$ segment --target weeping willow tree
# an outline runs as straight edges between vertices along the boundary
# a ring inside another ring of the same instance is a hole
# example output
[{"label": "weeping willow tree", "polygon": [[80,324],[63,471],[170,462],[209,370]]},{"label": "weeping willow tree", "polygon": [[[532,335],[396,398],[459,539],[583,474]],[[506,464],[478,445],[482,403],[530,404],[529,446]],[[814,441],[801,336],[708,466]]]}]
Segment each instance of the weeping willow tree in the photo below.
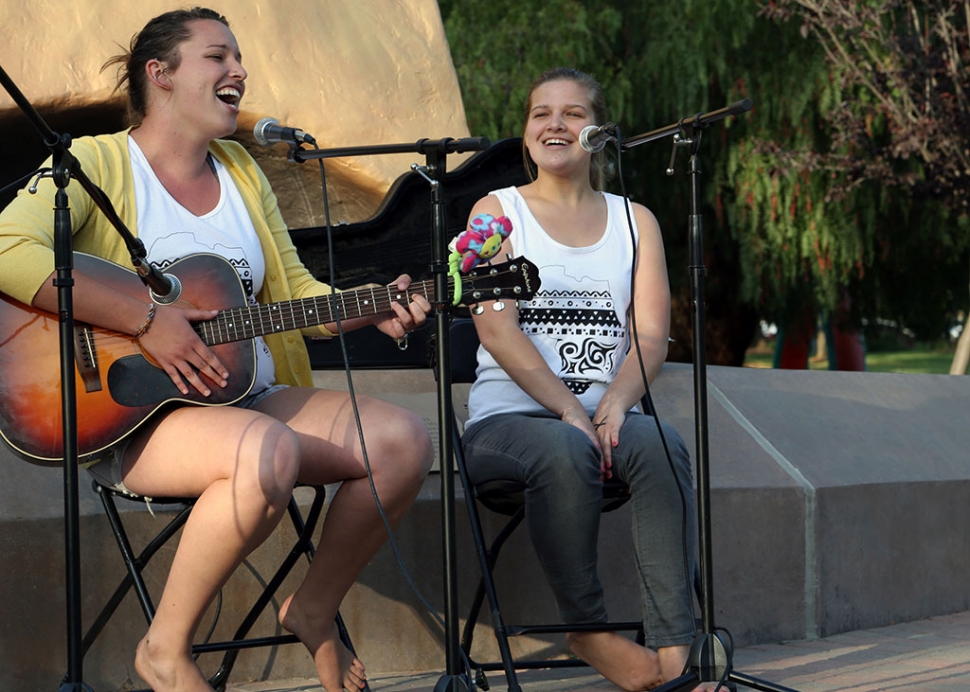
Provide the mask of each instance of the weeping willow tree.
[{"label": "weeping willow tree", "polygon": [[[872,261],[853,292],[865,302],[865,312],[898,319],[924,338],[938,337],[960,310],[966,314],[970,191],[970,0],[893,0],[849,2],[842,0],[779,0],[766,6],[763,14],[773,20],[799,26],[801,35],[824,49],[831,84],[839,97],[828,102],[824,111],[832,141],[826,149],[786,151],[786,170],[796,175],[819,171],[829,176],[827,192],[831,207],[878,209],[879,215],[862,227],[862,237],[871,239]],[[951,373],[965,373],[970,355],[970,330],[964,329]]]},{"label": "weeping willow tree", "polygon": [[[845,113],[854,114],[875,143],[891,136],[892,124],[879,110],[876,97],[844,76],[831,59],[831,50],[792,12],[758,0],[662,0],[651,3],[603,3],[581,0],[441,0],[440,4],[472,131],[494,139],[521,134],[522,106],[531,80],[544,69],[565,63],[595,74],[605,89],[611,116],[627,138],[748,97],[755,103],[752,112],[705,128],[699,153],[702,170],[707,284],[709,361],[739,365],[759,318],[783,324],[851,301],[855,323],[876,316],[894,318],[925,336],[939,335],[957,310],[966,307],[966,265],[956,261],[967,251],[964,217],[908,184],[891,185],[843,163],[872,158],[872,151],[844,135]],[[618,161],[622,175],[612,183],[655,211],[664,230],[674,298],[673,358],[690,359],[687,253],[688,184],[685,159],[677,158],[673,177],[665,175],[673,142],[662,140],[625,151]],[[919,163],[911,157],[890,160],[901,181],[922,181]],[[847,8],[857,3],[832,1]]]}]

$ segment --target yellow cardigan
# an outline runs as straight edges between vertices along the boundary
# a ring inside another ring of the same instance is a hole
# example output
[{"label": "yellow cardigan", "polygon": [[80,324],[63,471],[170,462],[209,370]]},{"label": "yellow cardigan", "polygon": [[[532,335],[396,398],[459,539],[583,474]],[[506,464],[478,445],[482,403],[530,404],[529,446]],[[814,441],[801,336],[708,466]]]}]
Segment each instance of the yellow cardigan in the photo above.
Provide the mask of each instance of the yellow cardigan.
[{"label": "yellow cardigan", "polygon": [[[242,145],[233,141],[215,140],[209,151],[225,166],[238,188],[258,235],[266,263],[264,284],[256,299],[262,304],[327,294],[331,288],[315,279],[300,261],[279,209],[277,200],[264,174]],[[36,194],[29,194],[25,188],[0,214],[0,291],[29,305],[37,292],[54,270],[53,206],[56,188],[48,177],[41,181]],[[134,190],[126,130],[115,134],[79,138],[73,142],[70,150],[92,183],[102,189],[125,225],[137,236]],[[75,180],[68,187],[74,250],[101,257],[124,267],[131,267],[129,251],[121,237]],[[264,336],[276,364],[276,378],[279,383],[308,386],[312,384],[312,374],[306,347],[300,334],[291,331]],[[306,334],[333,336],[321,326],[303,330]]]}]

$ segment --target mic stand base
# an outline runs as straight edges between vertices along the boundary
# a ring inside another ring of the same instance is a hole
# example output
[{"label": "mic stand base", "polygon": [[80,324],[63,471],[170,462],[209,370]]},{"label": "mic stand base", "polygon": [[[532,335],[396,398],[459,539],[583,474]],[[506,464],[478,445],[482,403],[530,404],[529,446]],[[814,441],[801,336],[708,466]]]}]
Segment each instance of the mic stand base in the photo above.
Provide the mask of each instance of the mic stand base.
[{"label": "mic stand base", "polygon": [[[655,692],[671,692],[683,690],[693,690],[701,682],[717,682],[724,678],[728,663],[731,657],[723,642],[717,634],[711,633],[702,633],[696,637],[691,646],[685,668],[687,672],[671,681],[655,688]],[[733,690],[735,686],[726,684],[724,688]]]},{"label": "mic stand base", "polygon": [[729,661],[733,660],[733,651],[729,651],[717,633],[700,633],[691,645],[686,666],[687,672],[671,681],[655,688],[653,692],[677,692],[693,690],[702,682],[721,683],[720,689],[736,692],[738,683],[749,688],[769,692],[798,692],[793,689],[733,671],[729,666]]},{"label": "mic stand base", "polygon": [[472,689],[468,682],[467,676],[463,675],[445,675],[440,677],[434,688],[434,692],[468,692]]}]

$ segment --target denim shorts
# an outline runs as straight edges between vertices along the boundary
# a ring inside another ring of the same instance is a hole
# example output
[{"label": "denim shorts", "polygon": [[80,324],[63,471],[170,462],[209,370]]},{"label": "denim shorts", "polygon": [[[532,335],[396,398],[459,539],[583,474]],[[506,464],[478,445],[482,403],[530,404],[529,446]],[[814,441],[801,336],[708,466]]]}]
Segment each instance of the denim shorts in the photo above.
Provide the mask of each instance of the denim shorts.
[{"label": "denim shorts", "polygon": [[[85,466],[86,470],[103,486],[107,487],[130,497],[142,498],[133,492],[124,484],[122,474],[122,467],[125,454],[131,442],[130,434],[108,449],[101,458]],[[233,405],[239,408],[252,409],[268,396],[289,386],[282,384],[275,384],[256,393],[249,394]]]}]

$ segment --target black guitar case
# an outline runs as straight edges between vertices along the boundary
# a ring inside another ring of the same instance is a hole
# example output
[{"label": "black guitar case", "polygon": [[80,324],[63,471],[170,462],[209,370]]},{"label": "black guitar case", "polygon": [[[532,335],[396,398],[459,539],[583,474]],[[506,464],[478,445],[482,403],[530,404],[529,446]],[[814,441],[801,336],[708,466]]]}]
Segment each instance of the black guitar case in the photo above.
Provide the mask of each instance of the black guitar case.
[{"label": "black guitar case", "polygon": [[[336,278],[331,280],[326,226],[291,229],[291,234],[303,262],[317,278],[342,288],[371,283],[386,284],[406,272],[415,280],[432,279],[432,197],[428,182],[417,173],[409,172],[395,180],[374,216],[361,222],[333,226],[332,231]],[[479,199],[495,189],[528,183],[522,160],[521,138],[499,140],[439,178],[445,208],[446,238],[449,242],[465,229],[471,208]],[[433,320],[410,335],[408,349],[402,352],[392,339],[370,328],[348,333],[345,338],[351,366],[355,368],[421,367],[428,364],[430,338],[434,331]],[[339,340],[308,340],[311,362],[315,369],[342,368],[344,362]]]}]

